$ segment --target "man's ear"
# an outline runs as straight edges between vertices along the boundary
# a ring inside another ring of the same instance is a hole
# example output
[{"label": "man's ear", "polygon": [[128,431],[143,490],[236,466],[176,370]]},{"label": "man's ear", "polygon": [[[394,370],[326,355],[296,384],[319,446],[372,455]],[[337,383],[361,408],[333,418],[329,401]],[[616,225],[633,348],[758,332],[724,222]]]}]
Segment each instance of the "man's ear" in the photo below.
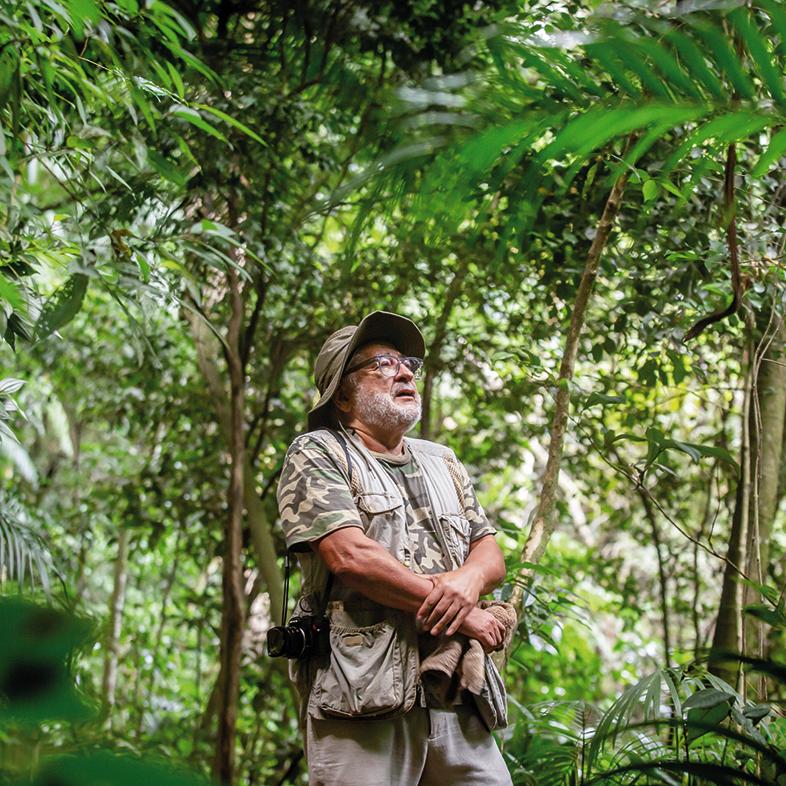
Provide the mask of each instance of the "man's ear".
[{"label": "man's ear", "polygon": [[332,401],[337,410],[346,414],[351,408],[351,403],[348,386],[342,381],[332,399]]}]

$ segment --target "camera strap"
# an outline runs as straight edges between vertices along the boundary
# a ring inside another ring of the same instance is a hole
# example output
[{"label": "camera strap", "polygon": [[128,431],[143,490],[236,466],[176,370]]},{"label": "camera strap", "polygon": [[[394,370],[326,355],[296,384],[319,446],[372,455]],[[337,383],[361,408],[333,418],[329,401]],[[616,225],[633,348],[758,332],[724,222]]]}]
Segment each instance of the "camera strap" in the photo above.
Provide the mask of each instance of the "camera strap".
[{"label": "camera strap", "polygon": [[[286,625],[288,603],[289,585],[291,565],[290,558],[290,551],[288,548],[285,553],[285,562],[284,591],[282,603],[281,620],[282,625]],[[334,577],[332,573],[328,573],[328,578],[326,583],[325,590],[320,605],[319,613],[323,616],[325,615]]]},{"label": "camera strap", "polygon": [[[284,589],[282,605],[281,620],[282,625],[286,625],[288,604],[289,586],[291,566],[290,557],[290,550],[288,547],[285,552],[285,562]],[[347,470],[350,484],[352,486],[353,463],[346,439],[339,431],[333,431],[334,436],[343,450],[347,466]],[[319,614],[323,616],[326,614],[327,606],[332,589],[334,577],[332,573],[329,572],[324,592],[320,603]]]}]

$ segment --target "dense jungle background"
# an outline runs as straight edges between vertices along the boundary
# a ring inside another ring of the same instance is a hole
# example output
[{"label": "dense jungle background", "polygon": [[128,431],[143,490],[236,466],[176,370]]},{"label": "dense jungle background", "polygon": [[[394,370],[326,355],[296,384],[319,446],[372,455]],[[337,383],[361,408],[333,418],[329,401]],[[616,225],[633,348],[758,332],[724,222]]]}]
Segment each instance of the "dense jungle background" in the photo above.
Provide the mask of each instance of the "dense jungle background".
[{"label": "dense jungle background", "polygon": [[296,784],[308,778],[285,663],[264,656],[264,634],[281,616],[284,547],[274,493],[286,446],[302,429],[315,394],[310,369],[327,334],[379,307],[408,315],[420,324],[429,344],[418,435],[449,444],[466,464],[507,557],[508,579],[500,595],[516,604],[522,619],[505,663],[512,724],[497,736],[516,784],[785,784],[786,766],[784,631],[786,627],[784,230],[786,139],[786,4],[781,0],[741,2],[523,0],[519,2],[179,0],[1,0],[0,19],[0,784]]}]

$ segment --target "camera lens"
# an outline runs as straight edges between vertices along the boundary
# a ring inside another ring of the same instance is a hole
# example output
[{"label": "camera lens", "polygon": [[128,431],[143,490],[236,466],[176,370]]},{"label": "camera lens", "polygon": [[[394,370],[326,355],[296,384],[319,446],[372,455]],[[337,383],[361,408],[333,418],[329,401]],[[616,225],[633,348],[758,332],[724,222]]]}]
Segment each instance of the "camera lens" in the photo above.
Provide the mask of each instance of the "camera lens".
[{"label": "camera lens", "polygon": [[268,656],[275,657],[300,658],[305,654],[307,643],[306,634],[299,622],[285,626],[276,626],[269,629],[267,633],[267,640]]},{"label": "camera lens", "polygon": [[285,655],[287,637],[286,634],[286,628],[277,626],[269,629],[267,633],[267,640],[268,654],[273,657],[280,657]]}]

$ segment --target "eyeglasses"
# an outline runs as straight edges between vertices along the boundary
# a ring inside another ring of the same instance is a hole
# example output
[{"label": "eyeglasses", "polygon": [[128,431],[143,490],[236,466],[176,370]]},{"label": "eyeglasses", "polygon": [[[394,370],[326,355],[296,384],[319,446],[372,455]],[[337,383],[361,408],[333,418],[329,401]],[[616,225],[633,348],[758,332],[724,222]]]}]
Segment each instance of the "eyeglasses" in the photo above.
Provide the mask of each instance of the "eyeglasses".
[{"label": "eyeglasses", "polygon": [[372,364],[376,364],[376,368],[382,376],[390,378],[398,375],[402,363],[413,374],[414,379],[419,379],[421,376],[424,359],[413,357],[398,357],[386,354],[380,354],[367,359],[345,370],[345,375],[353,372]]}]

